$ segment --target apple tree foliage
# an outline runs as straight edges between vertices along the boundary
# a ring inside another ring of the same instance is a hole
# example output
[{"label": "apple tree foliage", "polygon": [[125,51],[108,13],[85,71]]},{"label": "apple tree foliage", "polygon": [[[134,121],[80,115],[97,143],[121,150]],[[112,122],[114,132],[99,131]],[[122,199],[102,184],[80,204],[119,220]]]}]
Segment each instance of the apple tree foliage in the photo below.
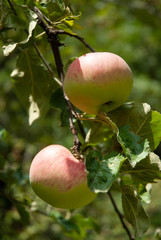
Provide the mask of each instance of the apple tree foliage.
[{"label": "apple tree foliage", "polygon": [[[99,193],[103,193],[110,197],[114,201],[111,194],[113,192],[119,192],[121,195],[123,217],[116,206],[116,210],[127,232],[129,239],[142,239],[144,233],[148,230],[150,222],[148,215],[144,208],[144,203],[150,203],[150,192],[152,184],[161,179],[161,162],[159,156],[154,153],[161,141],[161,115],[158,111],[154,111],[148,103],[142,103],[137,101],[137,97],[133,97],[132,101],[126,103],[119,108],[107,114],[91,115],[83,113],[76,109],[77,115],[73,114],[72,118],[74,127],[76,129],[81,146],[80,153],[84,155],[86,160],[86,166],[88,173],[88,184],[92,191]],[[55,110],[60,113],[61,127],[71,127],[69,113],[72,114],[72,110],[65,101],[62,88],[62,62],[64,63],[64,73],[68,66],[73,60],[75,56],[69,56],[71,52],[64,54],[66,42],[70,38],[80,44],[85,45],[82,51],[86,52],[93,51],[92,44],[87,43],[77,32],[81,32],[82,26],[78,23],[82,13],[74,13],[71,3],[67,0],[40,0],[36,1],[28,0],[2,0],[0,4],[1,9],[0,16],[1,21],[0,25],[3,54],[8,60],[10,56],[15,56],[14,66],[12,67],[11,78],[13,83],[13,87],[19,101],[24,106],[30,127],[35,126],[41,121],[41,125],[48,114]],[[1,144],[0,163],[0,195],[4,199],[0,202],[3,207],[1,214],[2,219],[12,207],[15,207],[21,218],[23,228],[30,223],[30,213],[46,215],[52,221],[60,226],[65,235],[73,239],[85,239],[89,230],[93,229],[97,232],[100,232],[100,227],[92,217],[84,217],[80,214],[71,214],[67,217],[57,210],[51,209],[44,212],[35,205],[34,196],[33,192],[30,198],[26,192],[22,196],[21,188],[29,185],[28,178],[28,174],[23,174],[23,167],[18,164],[15,169],[10,168],[6,160],[13,137],[6,129],[1,126],[0,135]],[[6,230],[10,235],[12,231],[1,226],[1,231],[0,236],[2,240],[11,239],[4,236]],[[54,58],[53,56],[55,43],[56,49],[60,55],[59,60],[55,54]],[[132,234],[128,229],[127,224],[133,228]],[[107,51],[107,49],[102,49],[102,51]],[[16,239],[16,234],[12,239]]]}]

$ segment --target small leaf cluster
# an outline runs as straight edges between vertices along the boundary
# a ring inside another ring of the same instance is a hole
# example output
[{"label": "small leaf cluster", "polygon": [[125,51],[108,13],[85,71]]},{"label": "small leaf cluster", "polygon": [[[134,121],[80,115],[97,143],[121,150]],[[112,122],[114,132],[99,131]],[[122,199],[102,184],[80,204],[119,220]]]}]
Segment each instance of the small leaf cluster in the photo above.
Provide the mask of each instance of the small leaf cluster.
[{"label": "small leaf cluster", "polygon": [[[110,189],[120,192],[122,196],[122,207],[126,219],[133,227],[137,238],[142,238],[143,233],[148,229],[149,221],[148,216],[142,205],[143,202],[149,203],[150,199],[149,184],[154,183],[161,178],[161,161],[158,156],[154,153],[160,142],[161,138],[161,115],[159,112],[151,110],[150,104],[137,104],[133,103],[127,103],[106,115],[101,124],[101,117],[99,124],[95,123],[97,127],[98,131],[95,131],[95,127],[90,129],[86,141],[85,146],[91,146],[95,149],[88,152],[86,159],[86,166],[88,173],[88,184],[92,191],[107,193]],[[93,121],[98,121],[98,118],[92,118]],[[107,121],[107,125],[105,127],[105,120]],[[98,127],[104,130],[102,131],[98,129]],[[109,128],[109,122],[111,127],[113,128]],[[101,149],[105,149],[101,153]],[[100,142],[98,144],[98,138]]]},{"label": "small leaf cluster", "polygon": [[57,72],[55,68],[54,63],[49,63],[48,60],[51,62],[51,55],[43,57],[49,49],[41,46],[46,45],[47,40],[43,30],[39,27],[36,13],[34,11],[34,6],[40,9],[44,15],[45,19],[44,20],[49,24],[50,28],[65,31],[75,36],[75,33],[71,30],[74,28],[80,28],[77,22],[82,14],[74,15],[71,9],[68,1],[19,1],[10,2],[2,0],[0,8],[1,22],[1,40],[4,44],[2,48],[4,56],[8,56],[14,54],[16,55],[16,65],[11,74],[11,77],[14,83],[14,89],[20,101],[28,113],[29,117],[29,123],[30,125],[36,120],[45,116],[49,109],[50,105],[50,98],[53,92],[60,86],[60,82],[57,79]]}]

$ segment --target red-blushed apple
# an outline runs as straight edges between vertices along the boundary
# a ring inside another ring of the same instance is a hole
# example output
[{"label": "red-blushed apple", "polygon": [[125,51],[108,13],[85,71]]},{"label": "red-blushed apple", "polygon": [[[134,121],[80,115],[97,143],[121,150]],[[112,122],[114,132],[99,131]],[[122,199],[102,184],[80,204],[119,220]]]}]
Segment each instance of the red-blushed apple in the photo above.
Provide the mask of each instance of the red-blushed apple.
[{"label": "red-blushed apple", "polygon": [[133,78],[131,70],[127,63],[119,56],[115,54],[108,52],[94,52],[92,53],[88,53],[78,58],[71,63],[65,76],[64,81],[64,90],[69,99],[73,105],[84,112],[92,114],[96,114],[99,112],[108,112],[113,110],[117,108],[123,104],[128,98],[130,94],[132,88],[133,82]]},{"label": "red-blushed apple", "polygon": [[69,150],[63,146],[59,145],[49,145],[40,151],[34,158],[31,164],[30,169],[29,177],[31,185],[35,193],[43,200],[54,207],[58,208],[67,209],[73,209],[82,207],[90,203],[96,197],[96,193],[92,192],[87,185],[87,175],[85,166],[84,162],[79,160],[75,158]]}]

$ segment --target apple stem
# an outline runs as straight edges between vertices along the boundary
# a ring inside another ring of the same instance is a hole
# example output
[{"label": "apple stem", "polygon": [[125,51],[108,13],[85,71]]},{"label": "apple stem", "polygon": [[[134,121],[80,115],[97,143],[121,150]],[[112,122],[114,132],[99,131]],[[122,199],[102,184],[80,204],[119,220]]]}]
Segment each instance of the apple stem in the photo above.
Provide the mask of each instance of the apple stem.
[{"label": "apple stem", "polygon": [[98,114],[100,118],[100,120],[101,120],[108,125],[111,130],[117,135],[119,132],[118,128],[110,119],[107,115],[107,114],[103,112],[99,112],[99,114]]}]

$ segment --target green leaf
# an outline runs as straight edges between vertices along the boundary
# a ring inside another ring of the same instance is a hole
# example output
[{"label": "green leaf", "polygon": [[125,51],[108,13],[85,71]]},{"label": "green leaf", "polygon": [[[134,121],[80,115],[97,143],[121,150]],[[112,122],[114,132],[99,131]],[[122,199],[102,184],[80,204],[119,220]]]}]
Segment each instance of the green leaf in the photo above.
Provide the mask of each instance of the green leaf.
[{"label": "green leaf", "polygon": [[[130,174],[129,172],[129,174],[127,173],[125,174],[123,174],[119,177],[121,177],[121,180],[124,185],[132,185],[133,184],[133,180]],[[127,163],[126,161],[125,164]],[[121,170],[120,171],[121,173]]]},{"label": "green leaf", "polygon": [[2,15],[5,19],[5,27],[11,28],[18,29],[18,28],[22,30],[23,29],[26,27],[27,21],[26,15],[25,12],[27,9],[28,8],[23,6],[17,5],[15,3],[14,7],[14,11],[6,4],[2,6],[2,10],[3,12],[3,8],[5,5],[6,9],[5,8],[6,12],[5,14],[7,15],[2,14]]},{"label": "green leaf", "polygon": [[97,192],[95,193],[102,192],[107,192],[113,183],[117,178],[118,173],[120,168],[122,164],[125,159],[122,155],[113,152],[102,159],[102,156],[98,153],[100,152],[92,151],[87,155],[86,160],[86,168],[88,172],[87,178],[88,180],[88,185],[92,191]]},{"label": "green leaf", "polygon": [[100,143],[102,148],[103,148],[102,143],[104,143],[106,147],[106,151],[112,147],[111,141],[112,143],[113,132],[108,128],[106,124],[97,122],[94,122],[90,124],[92,125],[88,132],[86,136],[85,143],[86,146],[93,145],[100,145]]},{"label": "green leaf", "polygon": [[12,19],[7,18],[7,23],[6,23],[9,28],[12,28],[20,30],[22,29],[23,33],[22,31],[23,35],[25,32],[25,39],[21,40],[20,40],[17,42],[13,42],[7,45],[4,45],[3,48],[3,52],[5,56],[7,56],[19,45],[23,45],[29,42],[29,41],[32,36],[33,31],[37,25],[36,14],[34,13],[25,6],[17,6],[16,5],[15,10],[17,14],[16,16],[12,11],[10,17]]},{"label": "green leaf", "polygon": [[145,185],[141,184],[138,185],[138,193],[142,200],[144,202],[148,204],[151,202],[151,194],[152,184],[148,183],[150,184]]},{"label": "green leaf", "polygon": [[125,216],[128,222],[133,226],[135,233],[136,238],[137,238],[141,239],[143,235],[147,230],[149,225],[149,219],[141,203],[141,201],[136,192],[131,186],[122,186],[120,190],[122,193],[122,205]]},{"label": "green leaf", "polygon": [[69,28],[73,28],[81,30],[82,28],[75,20],[71,19],[64,19],[63,23],[64,22],[68,27],[69,25]]},{"label": "green leaf", "polygon": [[77,35],[71,30],[71,28],[66,25],[67,24],[61,23],[57,25],[57,28],[63,30],[68,33],[73,35]]},{"label": "green leaf", "polygon": [[70,18],[75,20],[79,21],[82,15],[81,12],[77,15],[71,15]]},{"label": "green leaf", "polygon": [[[57,3],[52,1],[49,1],[47,4],[47,8],[50,20],[54,22],[62,18],[63,18],[64,14]],[[66,14],[65,15],[66,17]]]},{"label": "green leaf", "polygon": [[10,10],[5,0],[4,2],[3,0],[0,2],[0,22],[3,23],[5,23],[3,22],[7,19],[6,18],[8,15],[9,10]]},{"label": "green leaf", "polygon": [[59,110],[61,112],[60,116],[61,122],[61,126],[68,126],[69,124],[69,117],[66,103],[64,97],[63,93],[62,88],[58,88],[54,93],[52,93],[50,100],[50,105],[55,108]]},{"label": "green leaf", "polygon": [[37,119],[41,117],[44,117],[48,110],[50,105],[49,104],[49,100],[54,87],[54,84],[52,79],[48,71],[44,69],[39,60],[39,57],[34,52],[31,48],[30,49],[22,51],[18,58],[16,68],[12,73],[11,75],[12,79],[13,77],[15,90],[18,97],[21,102],[27,110],[29,114],[29,124],[31,124]]},{"label": "green leaf", "polygon": [[146,140],[142,140],[141,137],[137,136],[137,135],[130,131],[130,127],[127,125],[125,125],[119,128],[119,136],[121,139],[124,150],[125,153],[132,166],[135,167],[135,165],[143,159],[145,159],[148,155],[150,151],[149,146],[149,142]]},{"label": "green leaf", "polygon": [[[152,111],[151,113],[151,117],[150,122],[151,132],[147,132],[147,136],[146,137],[152,141],[150,141],[151,143],[151,147],[152,151],[156,149],[161,141],[161,115],[160,113],[156,111]],[[145,133],[141,131],[141,135],[142,135]]]},{"label": "green leaf", "polygon": [[[17,4],[24,4],[24,0],[15,0],[13,1]],[[26,1],[25,0],[25,2],[26,2]]]},{"label": "green leaf", "polygon": [[155,150],[159,144],[161,140],[161,115],[160,113],[156,111],[152,111],[150,106],[146,103],[141,104],[133,103],[125,103],[124,105],[114,111],[110,112],[108,115],[112,121],[113,121],[117,124],[116,125],[120,127],[124,125],[129,125],[132,132],[144,139],[148,139],[150,145],[151,151]]},{"label": "green leaf", "polygon": [[97,151],[91,151],[86,157],[86,169],[89,171],[97,171],[97,170],[99,166],[99,164],[102,160],[102,155]]},{"label": "green leaf", "polygon": [[60,0],[56,0],[56,2],[62,11],[64,11],[66,8],[64,1]]},{"label": "green leaf", "polygon": [[161,161],[157,155],[153,153],[150,153],[148,157],[145,159],[139,162],[134,169],[134,171],[132,170],[131,169],[130,173],[132,177],[136,182],[140,182],[143,184],[151,183],[155,183],[155,180],[161,180]]}]

